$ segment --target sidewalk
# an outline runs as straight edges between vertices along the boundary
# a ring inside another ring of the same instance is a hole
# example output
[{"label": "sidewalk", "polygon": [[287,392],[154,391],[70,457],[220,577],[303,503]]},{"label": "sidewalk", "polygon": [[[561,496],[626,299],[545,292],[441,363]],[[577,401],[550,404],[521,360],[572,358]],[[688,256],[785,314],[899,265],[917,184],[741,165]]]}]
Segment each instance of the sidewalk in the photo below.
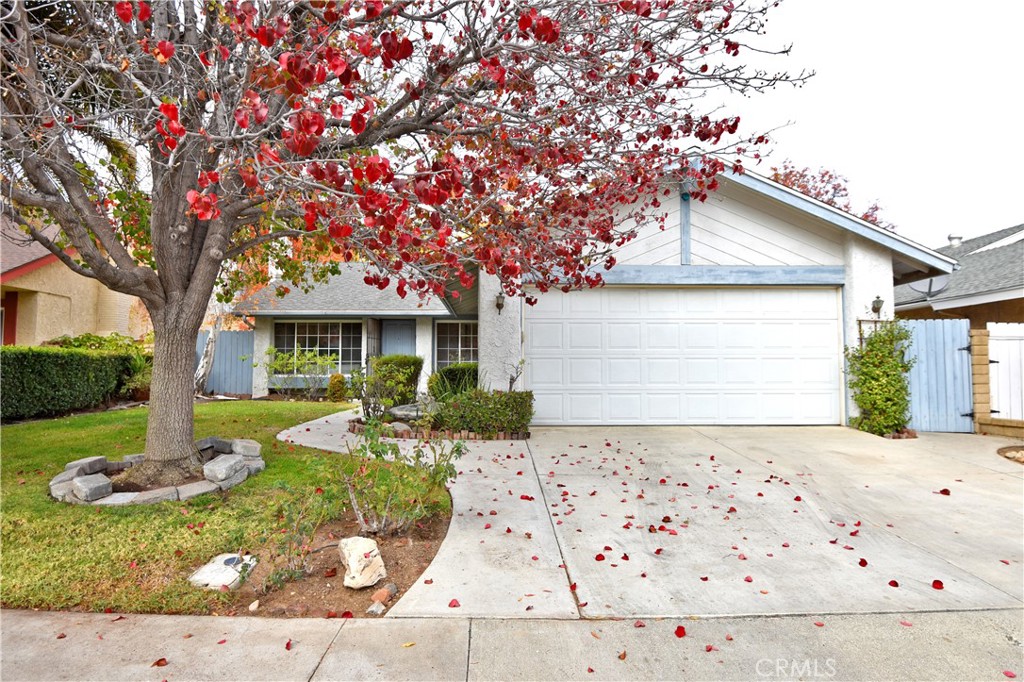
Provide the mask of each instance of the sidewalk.
[{"label": "sidewalk", "polygon": [[[129,615],[119,620],[117,615],[10,611],[2,612],[2,680],[28,680],[619,680],[688,679],[745,680],[806,679],[1006,680],[1003,670],[1022,676],[1021,610],[976,612],[864,615],[647,620],[638,628],[635,621],[436,619],[323,620]],[[686,636],[678,639],[674,632],[679,625],[686,627]],[[161,657],[168,663],[162,667],[151,667]]]}]

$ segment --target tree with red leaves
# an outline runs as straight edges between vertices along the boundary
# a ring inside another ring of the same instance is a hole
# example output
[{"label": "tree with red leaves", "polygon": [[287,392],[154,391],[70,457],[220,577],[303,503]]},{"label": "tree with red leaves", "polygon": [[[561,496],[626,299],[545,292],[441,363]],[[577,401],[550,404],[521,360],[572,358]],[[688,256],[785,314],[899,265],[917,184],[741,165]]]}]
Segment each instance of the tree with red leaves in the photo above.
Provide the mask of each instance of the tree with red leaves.
[{"label": "tree with red leaves", "polygon": [[800,169],[787,158],[780,167],[772,167],[771,179],[790,188],[862,219],[886,230],[895,231],[895,225],[881,219],[879,215],[881,208],[876,200],[864,211],[854,210],[849,200],[848,179],[834,171],[822,167],[815,172],[806,167]]},{"label": "tree with red leaves", "polygon": [[193,463],[191,381],[195,338],[212,291],[225,298],[267,267],[236,267],[243,262],[272,263],[292,282],[319,281],[339,260],[365,262],[367,283],[406,296],[442,296],[453,281],[470,287],[479,270],[497,277],[508,294],[600,285],[600,268],[614,265],[610,249],[631,239],[645,214],[664,197],[668,181],[685,175],[696,199],[715,189],[722,156],[756,157],[764,135],[739,135],[740,117],[720,114],[706,96],[716,89],[751,93],[807,78],[746,68],[740,53],[763,31],[765,13],[775,4],[708,0],[625,0],[617,2],[470,0],[194,0],[128,1],[15,0],[3,5],[2,211],[74,271],[144,301],[155,328],[155,356],[144,470],[166,483],[184,476]]}]

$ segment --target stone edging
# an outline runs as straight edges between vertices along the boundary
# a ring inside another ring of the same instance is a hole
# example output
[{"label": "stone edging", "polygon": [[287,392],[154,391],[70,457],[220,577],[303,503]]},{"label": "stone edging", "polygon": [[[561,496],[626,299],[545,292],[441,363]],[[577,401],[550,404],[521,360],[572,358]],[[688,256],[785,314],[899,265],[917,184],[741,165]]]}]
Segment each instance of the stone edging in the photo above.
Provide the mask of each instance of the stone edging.
[{"label": "stone edging", "polygon": [[261,455],[261,444],[251,439],[224,439],[209,437],[195,443],[203,465],[204,480],[178,486],[172,486],[140,492],[113,493],[109,474],[117,474],[143,461],[144,454],[127,455],[122,461],[111,461],[102,456],[84,458],[68,463],[63,471],[49,482],[49,494],[56,500],[76,504],[88,504],[104,506],[117,506],[131,504],[152,504],[168,501],[184,501],[203,494],[229,490],[267,467]]},{"label": "stone edging", "polygon": [[[394,436],[388,436],[398,439],[430,439],[444,437],[449,439],[474,440],[525,440],[530,438],[530,432],[498,432],[494,438],[488,438],[483,435],[471,431],[433,430],[428,431],[420,429],[395,430]],[[355,434],[361,434],[365,429],[365,424],[355,419],[348,421],[348,432]]]}]

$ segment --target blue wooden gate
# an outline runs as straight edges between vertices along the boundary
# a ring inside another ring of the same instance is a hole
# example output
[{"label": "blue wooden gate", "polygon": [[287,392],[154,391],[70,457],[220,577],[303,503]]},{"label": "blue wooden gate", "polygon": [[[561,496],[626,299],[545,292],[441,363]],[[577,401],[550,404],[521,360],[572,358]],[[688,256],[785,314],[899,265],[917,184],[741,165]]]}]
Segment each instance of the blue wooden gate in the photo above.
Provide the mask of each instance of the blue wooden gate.
[{"label": "blue wooden gate", "polygon": [[[234,395],[252,395],[254,331],[222,331],[219,335],[215,351],[213,366],[207,384],[207,392]],[[198,366],[209,332],[201,331],[197,338],[195,362],[194,368]]]},{"label": "blue wooden gate", "polygon": [[973,400],[969,324],[969,320],[909,320],[904,322],[912,334],[912,344],[909,356],[917,359],[909,375],[911,398],[911,415],[910,428],[920,431],[957,432],[973,433]]}]

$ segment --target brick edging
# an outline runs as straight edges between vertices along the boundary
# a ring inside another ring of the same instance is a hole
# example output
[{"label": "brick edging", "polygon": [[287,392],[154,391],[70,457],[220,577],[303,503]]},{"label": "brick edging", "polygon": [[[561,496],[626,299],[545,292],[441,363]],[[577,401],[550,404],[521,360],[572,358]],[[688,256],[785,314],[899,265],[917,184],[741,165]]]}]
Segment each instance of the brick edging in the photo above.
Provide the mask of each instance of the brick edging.
[{"label": "brick edging", "polygon": [[[472,431],[463,430],[459,431],[445,430],[429,430],[415,429],[409,432],[401,432],[409,435],[400,435],[388,436],[398,439],[408,440],[413,439],[432,439],[442,437],[454,439],[477,441],[492,440],[525,440],[530,438],[530,432],[498,432],[493,439]],[[355,419],[348,421],[348,432],[360,435],[365,429],[365,424]]]}]

